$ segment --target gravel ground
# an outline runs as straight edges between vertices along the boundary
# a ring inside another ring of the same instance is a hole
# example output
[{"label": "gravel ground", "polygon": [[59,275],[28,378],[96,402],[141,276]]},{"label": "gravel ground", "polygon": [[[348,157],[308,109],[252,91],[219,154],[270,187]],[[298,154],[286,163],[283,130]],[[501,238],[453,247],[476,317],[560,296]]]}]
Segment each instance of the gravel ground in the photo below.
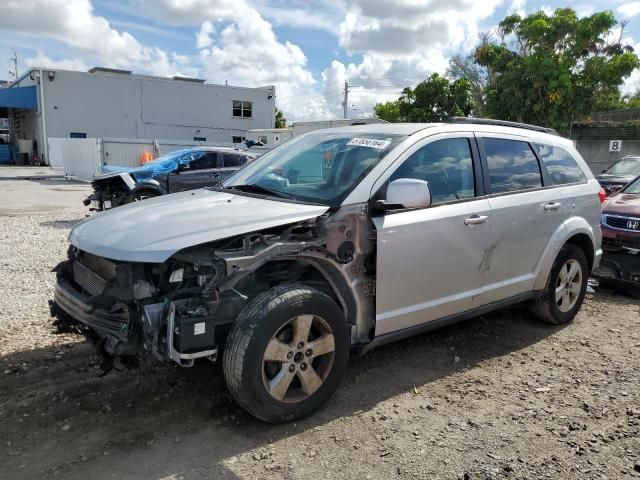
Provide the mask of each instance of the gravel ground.
[{"label": "gravel ground", "polygon": [[75,223],[85,218],[87,209],[68,209],[52,214],[37,214],[7,213],[0,208],[0,261],[2,266],[0,278],[0,313],[2,317],[0,324],[0,357],[10,353],[51,346],[57,343],[69,341],[69,338],[54,335],[52,329],[48,328],[46,321],[49,315],[48,302],[52,297],[55,274],[50,271],[65,257],[68,246],[67,237],[70,227]]},{"label": "gravel ground", "polygon": [[0,461],[3,478],[139,478],[162,479],[247,478],[288,479],[333,478],[355,479],[423,478],[437,479],[640,478],[640,301],[601,293],[589,296],[575,323],[565,327],[549,327],[533,321],[523,307],[502,311],[375,350],[363,358],[353,358],[342,386],[326,407],[308,420],[276,427],[262,424],[240,410],[227,396],[219,365],[203,363],[190,370],[167,366],[102,376],[91,346],[78,337],[54,335],[47,306],[55,276],[49,270],[65,256],[68,228],[86,215],[84,210],[67,209],[60,213],[16,215],[0,210]]}]

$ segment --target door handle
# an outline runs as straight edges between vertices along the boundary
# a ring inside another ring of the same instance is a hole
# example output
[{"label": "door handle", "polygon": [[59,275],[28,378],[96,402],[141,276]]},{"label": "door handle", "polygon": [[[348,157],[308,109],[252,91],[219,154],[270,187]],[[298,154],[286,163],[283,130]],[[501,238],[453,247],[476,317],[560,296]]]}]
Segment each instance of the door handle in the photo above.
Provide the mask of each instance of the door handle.
[{"label": "door handle", "polygon": [[547,211],[555,211],[560,209],[561,207],[561,203],[557,202],[551,202],[544,205],[544,210]]},{"label": "door handle", "polygon": [[482,224],[488,221],[488,216],[485,216],[473,215],[464,220],[465,225],[470,225],[468,226]]}]

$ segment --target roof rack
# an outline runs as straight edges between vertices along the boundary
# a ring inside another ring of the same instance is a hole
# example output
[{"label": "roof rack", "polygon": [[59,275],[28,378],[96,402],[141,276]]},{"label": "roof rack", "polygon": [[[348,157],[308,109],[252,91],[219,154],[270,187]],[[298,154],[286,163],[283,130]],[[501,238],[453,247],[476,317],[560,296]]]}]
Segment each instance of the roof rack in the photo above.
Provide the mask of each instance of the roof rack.
[{"label": "roof rack", "polygon": [[510,127],[531,130],[555,135],[559,135],[555,129],[528,124],[501,120],[469,117],[450,117],[448,120],[449,123],[460,123],[471,124],[488,125]]}]

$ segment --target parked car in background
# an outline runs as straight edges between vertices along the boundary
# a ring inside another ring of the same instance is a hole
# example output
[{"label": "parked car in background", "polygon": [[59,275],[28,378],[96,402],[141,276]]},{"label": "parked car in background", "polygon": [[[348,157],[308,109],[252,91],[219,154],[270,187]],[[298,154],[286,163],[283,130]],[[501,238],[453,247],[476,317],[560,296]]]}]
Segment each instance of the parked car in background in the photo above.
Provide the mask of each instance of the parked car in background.
[{"label": "parked car in background", "polygon": [[94,192],[83,202],[92,210],[99,211],[161,195],[216,185],[244,165],[258,156],[252,153],[224,147],[197,147],[174,151],[137,168],[114,167],[108,166],[103,169],[103,173],[93,179],[92,185]]},{"label": "parked car in background", "polygon": [[635,291],[640,293],[640,175],[620,191],[608,198],[603,206],[602,223],[603,244],[604,254],[601,266],[595,273],[599,280],[611,284],[615,287],[633,287]]},{"label": "parked car in background", "polygon": [[628,156],[619,160],[603,171],[597,178],[599,182],[608,195],[615,193],[621,189],[635,178],[640,175],[640,156]]},{"label": "parked car in background", "polygon": [[293,139],[268,152],[224,181],[220,186],[150,200],[97,215],[75,225],[70,234],[68,258],[56,267],[57,283],[50,311],[61,322],[89,333],[108,357],[124,358],[142,355],[191,367],[196,359],[222,360],[227,386],[238,403],[258,418],[271,422],[291,421],[314,412],[333,394],[346,370],[350,349],[363,353],[371,348],[520,302],[528,302],[537,318],[552,325],[571,322],[580,308],[586,292],[588,275],[601,259],[600,208],[604,192],[570,141],[537,126],[465,118],[461,123],[429,124],[373,124],[315,131]]}]

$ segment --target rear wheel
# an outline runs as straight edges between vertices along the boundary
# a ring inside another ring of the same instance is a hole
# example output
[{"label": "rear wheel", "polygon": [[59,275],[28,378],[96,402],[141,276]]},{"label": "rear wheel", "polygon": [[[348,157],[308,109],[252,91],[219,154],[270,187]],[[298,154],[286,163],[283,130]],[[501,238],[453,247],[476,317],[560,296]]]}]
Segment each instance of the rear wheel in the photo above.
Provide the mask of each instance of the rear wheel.
[{"label": "rear wheel", "polygon": [[572,321],[582,305],[587,287],[589,269],[586,257],[581,248],[567,243],[561,250],[553,266],[544,292],[534,303],[533,312],[542,321],[552,324],[564,324]]},{"label": "rear wheel", "polygon": [[257,296],[241,312],[227,340],[223,361],[224,373],[229,390],[237,402],[251,414],[267,422],[278,423],[302,418],[318,409],[335,391],[346,369],[349,353],[349,339],[347,325],[343,313],[334,300],[318,290],[298,285],[275,287]]}]

